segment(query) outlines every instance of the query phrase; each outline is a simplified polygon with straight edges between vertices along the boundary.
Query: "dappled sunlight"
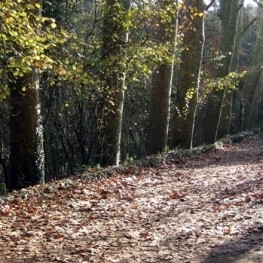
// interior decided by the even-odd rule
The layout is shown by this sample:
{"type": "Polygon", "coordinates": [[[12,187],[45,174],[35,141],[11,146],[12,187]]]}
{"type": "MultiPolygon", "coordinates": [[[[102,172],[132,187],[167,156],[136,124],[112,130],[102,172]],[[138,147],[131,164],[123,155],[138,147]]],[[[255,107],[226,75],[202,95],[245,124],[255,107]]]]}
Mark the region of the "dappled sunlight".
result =
{"type": "Polygon", "coordinates": [[[105,177],[91,181],[92,176],[79,176],[11,193],[1,202],[0,209],[1,218],[0,231],[0,241],[7,245],[0,247],[0,262],[19,262],[23,260],[35,262],[152,262],[190,262],[207,263],[231,262],[242,257],[252,258],[261,257],[258,249],[262,244],[262,231],[263,215],[262,208],[262,162],[253,160],[262,150],[262,137],[247,138],[242,144],[226,145],[227,152],[223,149],[214,152],[204,153],[195,158],[186,158],[176,163],[166,162],[155,167],[136,168],[114,173],[109,178],[105,177]],[[242,158],[241,152],[247,155],[247,160],[242,158]]]}

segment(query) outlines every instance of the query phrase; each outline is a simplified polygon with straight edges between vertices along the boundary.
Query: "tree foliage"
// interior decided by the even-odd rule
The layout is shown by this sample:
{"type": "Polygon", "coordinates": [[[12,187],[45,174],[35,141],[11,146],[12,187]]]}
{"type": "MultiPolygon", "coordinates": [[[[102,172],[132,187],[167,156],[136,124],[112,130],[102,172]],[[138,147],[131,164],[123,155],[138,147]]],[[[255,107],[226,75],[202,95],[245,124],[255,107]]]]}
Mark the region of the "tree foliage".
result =
{"type": "MultiPolygon", "coordinates": [[[[60,45],[63,44],[68,37],[68,33],[64,30],[61,29],[57,30],[57,25],[54,19],[41,16],[40,13],[41,6],[37,1],[34,5],[29,1],[16,0],[14,1],[5,0],[0,2],[0,19],[1,23],[0,40],[0,59],[1,63],[0,72],[2,79],[7,80],[11,77],[12,78],[21,77],[31,70],[36,69],[40,71],[53,70],[63,75],[62,64],[53,57],[46,53],[48,51],[56,48],[60,45]]],[[[6,82],[2,82],[0,95],[3,100],[9,93],[6,82]]]]}
{"type": "MultiPolygon", "coordinates": [[[[157,1],[133,1],[129,9],[125,6],[129,1],[105,0],[86,1],[82,0],[57,0],[53,1],[43,0],[41,5],[35,0],[2,0],[0,4],[0,75],[1,79],[0,90],[0,118],[1,124],[0,140],[2,151],[0,177],[9,169],[9,161],[10,147],[6,98],[10,95],[10,81],[14,83],[32,71],[37,72],[39,77],[46,163],[46,179],[50,180],[70,175],[87,165],[98,165],[98,149],[101,145],[100,133],[105,113],[115,114],[117,110],[117,100],[116,91],[126,91],[122,114],[121,137],[119,149],[121,153],[121,161],[128,161],[145,155],[148,147],[146,143],[148,120],[157,116],[150,117],[151,92],[153,80],[162,65],[174,65],[171,84],[172,92],[169,96],[171,111],[178,109],[178,94],[183,91],[181,113],[189,113],[193,108],[192,100],[198,103],[198,109],[191,122],[195,121],[194,138],[195,146],[203,141],[201,131],[204,126],[204,109],[211,107],[206,103],[210,99],[214,105],[213,94],[224,90],[235,91],[235,117],[242,121],[242,104],[238,95],[248,71],[255,44],[256,36],[261,32],[255,18],[256,8],[239,6],[242,11],[242,28],[246,30],[239,35],[241,45],[238,49],[239,58],[236,71],[226,74],[220,75],[220,69],[224,68],[226,59],[232,51],[223,52],[221,47],[222,17],[225,11],[219,12],[219,2],[215,0],[212,8],[203,12],[186,4],[192,1],[176,1],[161,0],[157,1]],[[184,84],[180,75],[184,68],[191,78],[195,76],[187,69],[196,65],[196,56],[190,55],[192,38],[199,30],[195,23],[205,17],[205,40],[203,60],[199,60],[202,72],[198,77],[198,86],[200,95],[197,100],[196,86],[184,84]],[[176,25],[174,18],[178,14],[177,41],[175,49],[173,37],[176,25]],[[102,101],[104,110],[100,111],[98,106],[102,101]],[[110,22],[111,26],[107,28],[104,25],[110,22]],[[186,64],[183,58],[188,56],[186,64]],[[128,34],[130,38],[124,38],[128,34]]],[[[29,86],[26,82],[22,89],[23,94],[29,86]]],[[[170,134],[173,127],[169,125],[170,134]]],[[[232,3],[224,0],[225,4],[232,3]]],[[[214,122],[214,117],[210,120],[214,122]]],[[[174,146],[178,146],[178,141],[174,146]]]]}

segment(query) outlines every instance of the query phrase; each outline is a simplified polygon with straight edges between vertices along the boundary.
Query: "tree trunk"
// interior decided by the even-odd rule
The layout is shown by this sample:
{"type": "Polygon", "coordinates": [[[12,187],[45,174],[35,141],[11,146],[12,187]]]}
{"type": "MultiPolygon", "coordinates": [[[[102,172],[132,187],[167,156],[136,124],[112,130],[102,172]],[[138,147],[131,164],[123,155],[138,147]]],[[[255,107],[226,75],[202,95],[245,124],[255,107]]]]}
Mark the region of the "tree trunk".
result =
{"type": "MultiPolygon", "coordinates": [[[[242,0],[220,0],[220,11],[219,15],[221,22],[222,27],[221,38],[220,51],[224,58],[220,61],[220,65],[214,77],[221,78],[227,76],[230,71],[231,62],[233,58],[233,53],[234,51],[237,26],[238,17],[241,6],[240,4],[242,0]]],[[[220,115],[222,109],[222,105],[224,97],[228,92],[224,90],[220,90],[218,91],[213,91],[208,98],[202,132],[202,143],[212,143],[221,136],[221,131],[218,135],[220,115]]]]}
{"type": "Polygon", "coordinates": [[[171,88],[172,68],[172,64],[162,64],[157,68],[153,74],[152,81],[152,89],[150,110],[148,127],[147,130],[146,152],[148,155],[155,154],[165,151],[167,143],[168,129],[169,119],[170,97],[171,88]]]}
{"type": "MultiPolygon", "coordinates": [[[[218,125],[216,135],[216,139],[218,139],[222,138],[230,132],[230,127],[232,114],[233,98],[233,90],[227,87],[224,90],[223,99],[220,112],[218,125]]],[[[236,71],[239,55],[239,50],[241,42],[241,31],[242,11],[238,12],[237,25],[236,34],[233,53],[231,60],[229,71],[229,72],[233,72],[236,71]]],[[[243,6],[245,0],[241,0],[239,4],[241,6],[243,6]]]]}
{"type": "Polygon", "coordinates": [[[260,17],[259,26],[260,30],[258,34],[258,38],[256,47],[249,73],[245,82],[244,87],[242,92],[242,96],[243,110],[244,114],[243,115],[242,130],[244,130],[248,129],[250,125],[251,111],[253,107],[253,100],[255,96],[256,90],[258,86],[261,76],[262,72],[263,50],[263,40],[262,36],[263,28],[263,17],[261,14],[260,17]]]}
{"type": "Polygon", "coordinates": [[[260,129],[261,127],[261,131],[263,131],[263,90],[261,90],[261,93],[259,99],[259,103],[257,115],[257,124],[258,122],[260,129]]]}
{"type": "MultiPolygon", "coordinates": [[[[43,128],[41,122],[41,108],[39,90],[39,74],[36,70],[32,69],[20,77],[16,77],[10,76],[9,82],[10,96],[9,104],[10,120],[10,155],[9,159],[10,165],[10,173],[7,174],[6,183],[9,190],[18,189],[45,182],[45,174],[43,142],[43,128]]],[[[37,8],[31,11],[33,15],[40,15],[40,9],[37,8]]],[[[28,0],[29,3],[33,5],[39,4],[39,0],[28,0]]],[[[34,20],[33,16],[29,20],[33,22],[34,20]]]]}
{"type": "MultiPolygon", "coordinates": [[[[230,128],[230,134],[234,134],[242,130],[242,110],[241,95],[242,91],[238,89],[234,91],[232,99],[232,114],[230,128]]],[[[240,85],[239,83],[240,88],[242,88],[244,84],[244,81],[241,81],[240,85]]]]}
{"type": "Polygon", "coordinates": [[[24,76],[10,82],[10,160],[10,175],[7,179],[7,185],[9,190],[18,189],[37,184],[44,183],[44,162],[43,139],[43,129],[41,123],[39,92],[39,74],[33,71],[24,76]]]}
{"type": "Polygon", "coordinates": [[[261,71],[261,75],[258,83],[256,87],[253,99],[251,106],[251,108],[248,119],[248,123],[247,128],[250,129],[254,128],[256,125],[257,127],[259,107],[261,101],[261,97],[263,93],[263,71],[261,71]]]}
{"type": "MultiPolygon", "coordinates": [[[[241,93],[239,89],[240,85],[244,85],[242,80],[238,87],[232,92],[231,93],[231,105],[229,123],[227,124],[229,128],[228,129],[227,133],[233,134],[241,130],[241,112],[240,93],[241,93]]],[[[234,51],[230,69],[231,72],[236,71],[238,66],[239,60],[239,53],[241,46],[241,39],[244,32],[244,27],[243,23],[244,15],[244,9],[242,9],[240,13],[237,28],[237,34],[236,38],[234,51]]],[[[222,124],[219,126],[223,126],[222,124]]]]}
{"type": "MultiPolygon", "coordinates": [[[[167,144],[168,133],[168,129],[170,113],[170,99],[173,74],[174,59],[177,39],[177,15],[174,20],[172,13],[167,12],[167,14],[172,19],[169,21],[163,21],[159,17],[156,39],[162,44],[167,45],[168,42],[171,47],[171,57],[173,58],[172,62],[164,62],[157,67],[154,71],[152,79],[152,84],[151,101],[149,118],[147,130],[146,147],[146,153],[150,155],[165,151],[167,144]]],[[[165,10],[171,6],[171,8],[176,8],[175,12],[177,13],[177,6],[178,2],[176,0],[176,6],[174,6],[173,1],[169,0],[159,0],[158,3],[161,9],[165,10]]]]}
{"type": "Polygon", "coordinates": [[[125,51],[128,40],[128,30],[125,19],[127,19],[125,16],[129,11],[131,3],[130,0],[107,0],[104,15],[102,54],[102,87],[101,97],[98,104],[98,127],[99,137],[97,149],[97,155],[96,162],[103,166],[112,165],[118,165],[120,160],[120,147],[121,135],[122,117],[124,98],[126,63],[126,53],[125,51]]]}
{"type": "Polygon", "coordinates": [[[204,5],[203,0],[186,0],[185,4],[188,10],[194,10],[195,15],[192,21],[191,20],[192,12],[188,13],[189,17],[188,19],[192,22],[191,27],[184,33],[183,42],[183,47],[184,49],[181,54],[181,62],[178,75],[178,84],[176,90],[176,108],[172,118],[173,122],[172,137],[172,147],[179,146],[183,148],[191,148],[193,143],[193,135],[198,94],[200,78],[200,72],[203,53],[204,35],[204,5]]]}

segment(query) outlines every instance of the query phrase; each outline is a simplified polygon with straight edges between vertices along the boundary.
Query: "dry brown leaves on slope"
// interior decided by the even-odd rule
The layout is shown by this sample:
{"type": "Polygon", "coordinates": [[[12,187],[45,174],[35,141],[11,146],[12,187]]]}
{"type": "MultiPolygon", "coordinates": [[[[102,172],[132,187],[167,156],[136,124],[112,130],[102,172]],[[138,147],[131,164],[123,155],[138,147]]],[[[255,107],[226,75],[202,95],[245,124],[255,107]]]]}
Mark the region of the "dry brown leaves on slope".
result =
{"type": "Polygon", "coordinates": [[[263,262],[263,137],[256,136],[245,140],[238,145],[225,145],[222,150],[183,160],[179,163],[166,163],[157,168],[140,168],[122,175],[116,175],[109,178],[95,181],[87,180],[81,176],[23,190],[11,194],[0,203],[0,263],[35,262],[59,262],[124,263],[141,262],[145,263],[176,262],[197,262],[201,263],[224,262],[263,262]]]}

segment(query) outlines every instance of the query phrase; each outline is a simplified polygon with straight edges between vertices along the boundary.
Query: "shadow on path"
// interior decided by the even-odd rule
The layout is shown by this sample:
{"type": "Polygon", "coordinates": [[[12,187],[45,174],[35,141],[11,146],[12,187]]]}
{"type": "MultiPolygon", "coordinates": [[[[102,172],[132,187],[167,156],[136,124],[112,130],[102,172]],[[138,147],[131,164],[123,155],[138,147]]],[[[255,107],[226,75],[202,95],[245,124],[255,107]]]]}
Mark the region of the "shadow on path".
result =
{"type": "Polygon", "coordinates": [[[200,263],[263,263],[263,225],[253,229],[248,233],[236,239],[231,240],[231,241],[218,246],[212,248],[208,256],[202,261],[200,263]]]}

